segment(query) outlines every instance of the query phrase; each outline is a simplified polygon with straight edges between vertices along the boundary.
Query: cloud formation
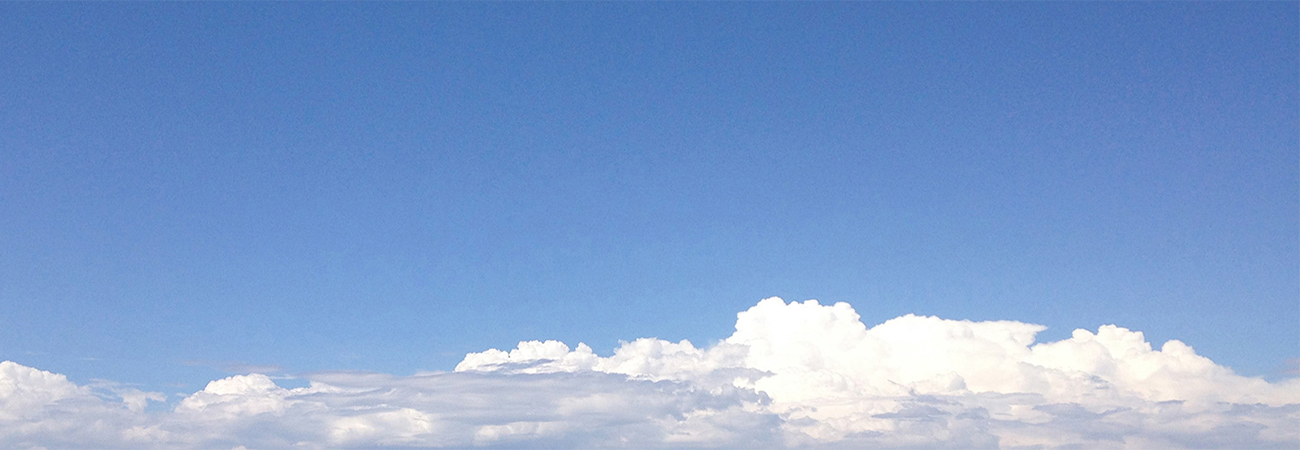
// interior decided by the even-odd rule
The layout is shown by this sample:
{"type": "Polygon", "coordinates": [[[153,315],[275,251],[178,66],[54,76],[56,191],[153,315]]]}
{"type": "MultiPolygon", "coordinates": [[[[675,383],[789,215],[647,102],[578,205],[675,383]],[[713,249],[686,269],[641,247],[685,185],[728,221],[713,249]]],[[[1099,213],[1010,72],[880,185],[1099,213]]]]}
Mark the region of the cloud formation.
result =
{"type": "Polygon", "coordinates": [[[1300,441],[1300,379],[1276,383],[1237,375],[1173,340],[1154,350],[1141,333],[1109,325],[1093,331],[1076,330],[1070,339],[1036,344],[1042,326],[1011,321],[971,322],[908,315],[868,328],[849,304],[789,303],[772,297],[739,314],[735,334],[711,348],[647,338],[626,342],[604,358],[580,342],[575,348],[556,341],[527,341],[508,351],[494,349],[467,355],[453,372],[406,376],[345,372],[311,374],[309,386],[286,390],[261,373],[215,380],[165,413],[143,412],[144,402],[162,400],[161,394],[75,385],[62,376],[9,362],[0,363],[0,448],[234,448],[533,447],[644,448],[648,447],[997,448],[1297,448],[1300,441]]]}

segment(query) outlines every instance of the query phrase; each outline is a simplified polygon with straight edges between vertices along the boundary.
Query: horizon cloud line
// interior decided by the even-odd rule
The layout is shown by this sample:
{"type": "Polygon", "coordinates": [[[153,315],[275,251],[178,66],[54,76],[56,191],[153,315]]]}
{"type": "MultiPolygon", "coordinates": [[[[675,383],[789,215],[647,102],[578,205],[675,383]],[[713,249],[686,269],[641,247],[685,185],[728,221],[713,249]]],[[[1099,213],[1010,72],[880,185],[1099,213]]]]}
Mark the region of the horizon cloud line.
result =
{"type": "Polygon", "coordinates": [[[305,375],[310,385],[286,390],[259,372],[214,380],[166,412],[145,412],[145,402],[165,400],[163,394],[116,388],[108,392],[70,382],[65,376],[6,361],[0,363],[0,444],[13,448],[230,448],[536,447],[684,447],[1029,448],[1099,447],[1108,448],[1292,448],[1300,444],[1300,378],[1275,382],[1238,375],[1173,339],[1154,349],[1142,333],[1113,325],[1078,331],[1060,341],[1036,342],[1044,326],[1020,322],[952,320],[908,314],[868,328],[849,303],[789,302],[773,296],[738,314],[734,334],[708,348],[647,337],[624,342],[609,356],[598,356],[583,342],[573,347],[555,340],[524,341],[508,351],[493,349],[467,354],[453,371],[400,376],[378,373],[316,372],[305,375]]]}

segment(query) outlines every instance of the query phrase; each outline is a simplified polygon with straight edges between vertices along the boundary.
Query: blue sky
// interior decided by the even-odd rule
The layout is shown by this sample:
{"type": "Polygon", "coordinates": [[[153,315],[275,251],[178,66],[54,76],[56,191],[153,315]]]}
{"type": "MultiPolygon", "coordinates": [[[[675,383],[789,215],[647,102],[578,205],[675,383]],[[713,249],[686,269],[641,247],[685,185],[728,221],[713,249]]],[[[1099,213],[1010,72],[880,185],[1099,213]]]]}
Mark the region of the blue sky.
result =
{"type": "Polygon", "coordinates": [[[1047,325],[1039,340],[1066,339],[1074,329],[1113,324],[1144,332],[1154,345],[1175,338],[1244,375],[1280,378],[1289,359],[1300,357],[1300,68],[1295,3],[1158,3],[476,4],[0,4],[0,270],[0,358],[89,381],[102,378],[168,392],[192,392],[214,378],[251,371],[369,370],[397,374],[452,369],[466,354],[537,338],[586,343],[602,356],[637,336],[712,344],[731,335],[737,314],[767,296],[851,303],[868,326],[908,313],[972,320],[1012,320],[1047,325]]]}

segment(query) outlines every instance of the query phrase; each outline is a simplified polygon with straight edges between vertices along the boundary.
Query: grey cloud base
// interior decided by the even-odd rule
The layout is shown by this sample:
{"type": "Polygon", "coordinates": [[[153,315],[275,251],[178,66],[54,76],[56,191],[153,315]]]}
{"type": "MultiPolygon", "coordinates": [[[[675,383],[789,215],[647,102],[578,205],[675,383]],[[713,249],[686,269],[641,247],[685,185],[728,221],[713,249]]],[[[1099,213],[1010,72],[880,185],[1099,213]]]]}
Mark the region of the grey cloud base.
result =
{"type": "Polygon", "coordinates": [[[0,363],[0,447],[61,449],[124,448],[266,449],[387,448],[431,447],[462,448],[1300,448],[1300,381],[1273,383],[1235,375],[1174,340],[1155,351],[1138,333],[1116,327],[1077,331],[1071,339],[1043,344],[1032,341],[1040,326],[1015,322],[968,322],[906,315],[868,329],[848,304],[789,303],[770,298],[739,315],[735,335],[713,347],[699,350],[689,343],[642,339],[626,343],[608,358],[554,341],[523,341],[517,349],[469,354],[454,372],[407,376],[343,372],[310,374],[308,388],[284,389],[262,374],[249,374],[213,381],[166,413],[145,412],[143,402],[163,399],[160,394],[101,386],[78,386],[62,376],[9,362],[0,363]]]}

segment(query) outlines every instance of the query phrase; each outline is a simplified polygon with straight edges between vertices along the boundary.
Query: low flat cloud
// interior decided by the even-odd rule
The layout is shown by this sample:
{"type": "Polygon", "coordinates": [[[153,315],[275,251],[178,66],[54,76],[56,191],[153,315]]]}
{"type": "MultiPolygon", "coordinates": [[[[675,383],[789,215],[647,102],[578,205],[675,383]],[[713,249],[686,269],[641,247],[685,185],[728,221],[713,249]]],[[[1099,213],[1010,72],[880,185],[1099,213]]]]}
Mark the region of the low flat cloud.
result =
{"type": "Polygon", "coordinates": [[[868,328],[849,304],[789,303],[772,297],[739,314],[734,335],[709,348],[648,338],[626,342],[608,356],[595,355],[588,346],[549,341],[523,341],[515,348],[471,353],[451,372],[398,376],[378,373],[334,372],[309,374],[307,387],[285,389],[258,372],[215,380],[167,412],[145,412],[143,403],[162,399],[161,394],[75,385],[60,375],[8,362],[0,363],[0,448],[169,448],[226,449],[439,447],[590,448],[1300,448],[1300,380],[1274,382],[1240,376],[1172,340],[1155,350],[1140,332],[1112,326],[1076,331],[1070,339],[1039,344],[1034,338],[1043,326],[1011,321],[971,322],[907,315],[868,328]]]}

